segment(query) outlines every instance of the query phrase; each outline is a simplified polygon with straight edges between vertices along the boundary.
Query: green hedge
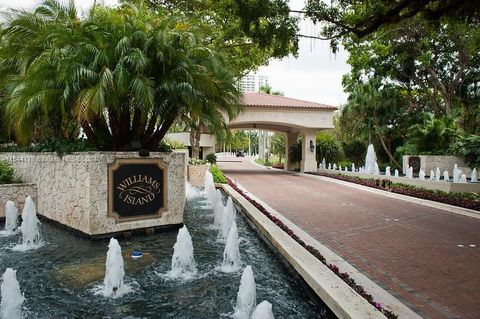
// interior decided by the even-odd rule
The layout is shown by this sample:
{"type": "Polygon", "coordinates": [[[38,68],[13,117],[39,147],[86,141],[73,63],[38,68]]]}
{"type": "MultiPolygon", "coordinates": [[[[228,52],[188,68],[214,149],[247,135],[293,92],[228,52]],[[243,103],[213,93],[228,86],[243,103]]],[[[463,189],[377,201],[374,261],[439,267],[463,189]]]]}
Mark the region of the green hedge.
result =
{"type": "MultiPolygon", "coordinates": [[[[47,140],[37,144],[29,146],[19,146],[17,145],[0,148],[0,152],[55,152],[60,156],[76,152],[82,152],[99,151],[99,149],[94,146],[86,140],[82,139],[72,140],[66,140],[54,139],[52,140],[47,140]]],[[[172,147],[166,143],[162,142],[154,149],[149,151],[156,152],[172,152],[172,147]]]]}
{"type": "Polygon", "coordinates": [[[210,170],[211,174],[212,173],[215,184],[216,183],[226,184],[227,182],[227,180],[220,168],[216,165],[211,165],[210,170]]]}

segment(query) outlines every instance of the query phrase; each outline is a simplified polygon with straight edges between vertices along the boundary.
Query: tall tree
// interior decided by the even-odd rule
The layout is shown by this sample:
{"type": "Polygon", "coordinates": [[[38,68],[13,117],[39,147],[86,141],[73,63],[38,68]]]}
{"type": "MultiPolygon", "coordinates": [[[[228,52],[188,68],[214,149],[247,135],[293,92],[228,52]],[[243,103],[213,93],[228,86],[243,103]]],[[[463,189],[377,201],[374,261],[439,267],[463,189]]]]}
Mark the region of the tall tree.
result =
{"type": "Polygon", "coordinates": [[[342,108],[340,120],[336,123],[339,130],[350,132],[348,139],[353,140],[358,139],[371,142],[378,141],[390,162],[394,163],[397,167],[401,167],[400,163],[395,159],[395,151],[397,146],[403,144],[413,117],[415,113],[408,113],[408,105],[405,98],[402,94],[401,90],[393,85],[383,85],[372,79],[370,82],[358,85],[349,97],[347,104],[342,108]]]}
{"type": "Polygon", "coordinates": [[[401,0],[397,1],[369,0],[336,0],[328,2],[321,0],[308,0],[303,12],[315,22],[322,23],[321,36],[324,38],[333,40],[332,45],[336,49],[340,40],[345,37],[352,37],[360,39],[373,34],[378,31],[383,27],[396,26],[400,25],[411,18],[419,18],[430,23],[435,22],[444,17],[465,20],[478,21],[480,14],[480,8],[477,0],[465,0],[461,1],[455,0],[401,0]]]}
{"type": "Polygon", "coordinates": [[[298,52],[298,18],[291,16],[287,0],[229,0],[207,1],[173,0],[149,0],[150,5],[156,9],[166,9],[174,14],[183,16],[203,30],[205,34],[209,34],[205,44],[211,48],[226,55],[229,59],[229,66],[238,77],[268,63],[270,58],[281,58],[298,52]]]}

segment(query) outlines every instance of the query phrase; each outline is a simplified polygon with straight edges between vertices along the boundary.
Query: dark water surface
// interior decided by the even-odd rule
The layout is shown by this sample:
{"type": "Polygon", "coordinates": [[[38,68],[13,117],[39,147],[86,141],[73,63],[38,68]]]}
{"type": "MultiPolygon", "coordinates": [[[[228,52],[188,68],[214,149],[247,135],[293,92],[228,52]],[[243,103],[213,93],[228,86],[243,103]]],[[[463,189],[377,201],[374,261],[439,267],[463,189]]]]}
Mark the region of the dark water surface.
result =
{"type": "MultiPolygon", "coordinates": [[[[27,318],[188,318],[196,319],[232,317],[242,271],[228,274],[222,273],[215,269],[222,261],[224,244],[217,242],[217,230],[213,229],[213,210],[204,207],[203,198],[188,200],[185,209],[185,224],[191,233],[198,275],[189,281],[169,280],[163,275],[169,271],[177,230],[167,231],[148,236],[138,236],[119,240],[125,254],[132,250],[141,250],[148,254],[137,262],[125,257],[126,282],[134,291],[117,299],[110,299],[94,293],[103,281],[104,264],[108,241],[92,241],[76,237],[45,222],[40,226],[44,245],[36,250],[18,252],[10,250],[20,239],[20,235],[9,237],[0,237],[0,273],[8,267],[16,269],[21,289],[26,299],[24,305],[27,318]]],[[[266,299],[272,303],[275,318],[322,318],[325,312],[309,298],[302,287],[288,275],[279,260],[250,227],[242,214],[238,213],[236,218],[240,240],[240,250],[242,258],[242,266],[251,265],[254,272],[257,289],[257,304],[266,299]]]]}

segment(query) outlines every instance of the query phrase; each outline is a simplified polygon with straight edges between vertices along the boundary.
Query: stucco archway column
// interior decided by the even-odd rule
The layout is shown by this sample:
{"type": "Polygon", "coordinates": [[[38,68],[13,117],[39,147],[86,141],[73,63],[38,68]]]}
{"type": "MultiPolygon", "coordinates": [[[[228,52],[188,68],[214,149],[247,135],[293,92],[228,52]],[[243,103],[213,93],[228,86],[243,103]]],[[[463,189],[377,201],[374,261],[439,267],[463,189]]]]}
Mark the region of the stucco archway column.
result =
{"type": "Polygon", "coordinates": [[[290,159],[289,152],[291,147],[295,145],[298,137],[298,133],[296,132],[294,133],[285,133],[285,161],[284,170],[293,170],[295,167],[295,163],[293,163],[290,159]]]}
{"type": "Polygon", "coordinates": [[[309,129],[301,132],[302,136],[302,159],[300,167],[301,172],[317,172],[316,149],[316,130],[309,129]],[[311,143],[313,146],[313,152],[310,148],[311,143]]]}

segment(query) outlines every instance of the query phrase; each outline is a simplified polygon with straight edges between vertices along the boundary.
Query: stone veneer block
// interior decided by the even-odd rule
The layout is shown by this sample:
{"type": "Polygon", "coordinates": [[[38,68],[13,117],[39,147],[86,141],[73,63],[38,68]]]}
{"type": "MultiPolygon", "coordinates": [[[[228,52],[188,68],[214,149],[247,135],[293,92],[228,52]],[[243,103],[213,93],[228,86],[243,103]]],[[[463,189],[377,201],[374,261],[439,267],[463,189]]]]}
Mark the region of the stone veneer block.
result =
{"type": "Polygon", "coordinates": [[[116,222],[114,217],[107,215],[108,209],[108,166],[116,159],[126,158],[131,159],[140,158],[137,152],[85,152],[71,154],[60,157],[55,153],[6,153],[0,154],[0,160],[6,160],[13,165],[16,175],[24,181],[35,184],[37,189],[37,212],[42,216],[93,237],[102,237],[111,234],[130,230],[182,224],[184,207],[186,199],[185,176],[185,153],[150,153],[149,158],[160,158],[168,167],[168,207],[161,217],[127,221],[116,222]]]}
{"type": "Polygon", "coordinates": [[[190,165],[189,163],[188,168],[188,180],[191,185],[197,187],[203,187],[204,185],[205,173],[209,166],[208,164],[204,165],[190,165]]]}
{"type": "Polygon", "coordinates": [[[0,186],[0,218],[5,218],[5,210],[6,202],[10,200],[14,202],[18,209],[20,214],[22,213],[23,207],[27,196],[31,196],[36,203],[37,197],[37,192],[35,184],[4,184],[0,186]]]}

